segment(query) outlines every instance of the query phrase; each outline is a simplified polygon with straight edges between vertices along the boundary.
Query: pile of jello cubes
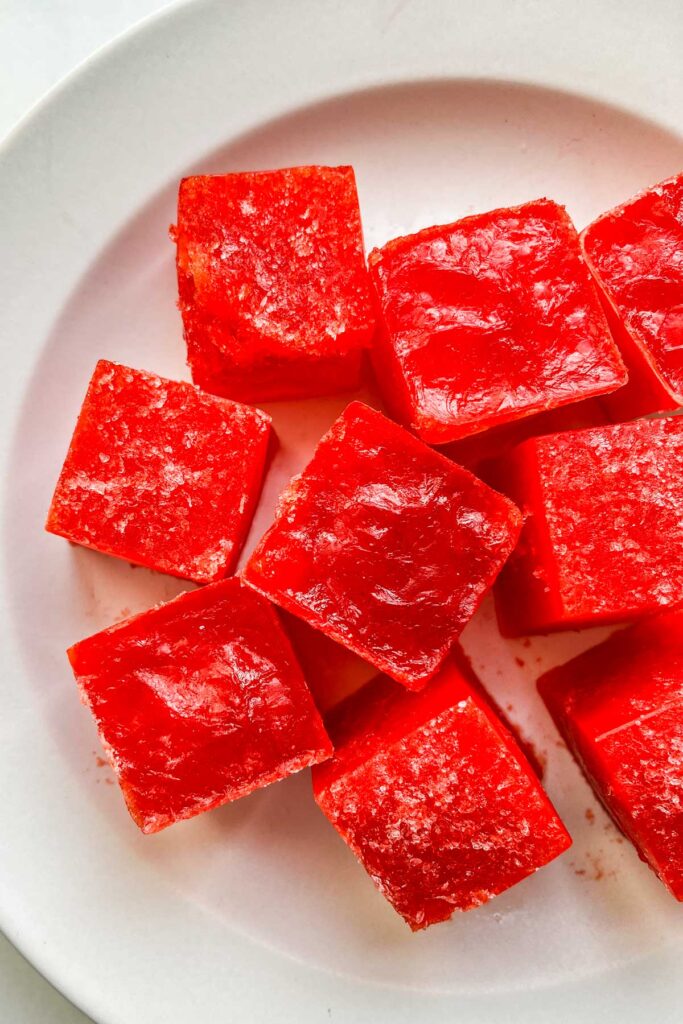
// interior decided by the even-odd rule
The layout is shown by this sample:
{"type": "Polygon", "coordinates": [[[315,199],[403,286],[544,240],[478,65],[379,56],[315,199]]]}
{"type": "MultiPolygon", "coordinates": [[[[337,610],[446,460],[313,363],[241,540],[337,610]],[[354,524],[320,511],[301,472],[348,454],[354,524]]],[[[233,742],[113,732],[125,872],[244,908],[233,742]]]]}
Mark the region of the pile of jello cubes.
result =
{"type": "Polygon", "coordinates": [[[68,657],[136,825],[149,834],[312,766],[314,799],[388,900],[414,930],[477,906],[559,856],[572,843],[534,769],[458,645],[458,636],[493,586],[500,630],[507,637],[611,623],[634,624],[538,681],[558,728],[607,810],[675,897],[683,900],[683,612],[675,609],[683,600],[683,416],[651,416],[683,405],[683,174],[659,184],[596,220],[579,236],[564,209],[546,198],[391,240],[366,260],[354,174],[350,167],[303,167],[187,178],[180,185],[176,240],[179,295],[193,385],[110,362],[97,362],[50,508],[47,529],[73,542],[202,585],[72,646],[68,657]],[[234,576],[275,440],[270,415],[252,405],[284,399],[304,399],[354,389],[373,372],[384,411],[352,400],[281,495],[273,523],[234,576]],[[361,687],[343,698],[333,676],[340,645],[359,660],[361,687]],[[332,668],[325,686],[310,673],[326,659],[332,668]]]}

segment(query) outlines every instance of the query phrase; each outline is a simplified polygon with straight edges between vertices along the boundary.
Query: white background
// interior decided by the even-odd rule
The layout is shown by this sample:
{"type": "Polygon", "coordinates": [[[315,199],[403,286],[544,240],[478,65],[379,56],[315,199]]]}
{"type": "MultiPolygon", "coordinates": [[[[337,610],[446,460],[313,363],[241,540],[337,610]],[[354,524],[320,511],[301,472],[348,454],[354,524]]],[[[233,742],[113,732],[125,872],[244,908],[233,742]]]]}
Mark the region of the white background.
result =
{"type": "MultiPolygon", "coordinates": [[[[15,125],[41,97],[50,88],[94,52],[141,19],[168,5],[169,0],[0,0],[0,139],[4,140],[15,125]]],[[[88,1019],[57,993],[27,963],[0,934],[0,1021],[4,1024],[87,1024],[88,1019]]]]}

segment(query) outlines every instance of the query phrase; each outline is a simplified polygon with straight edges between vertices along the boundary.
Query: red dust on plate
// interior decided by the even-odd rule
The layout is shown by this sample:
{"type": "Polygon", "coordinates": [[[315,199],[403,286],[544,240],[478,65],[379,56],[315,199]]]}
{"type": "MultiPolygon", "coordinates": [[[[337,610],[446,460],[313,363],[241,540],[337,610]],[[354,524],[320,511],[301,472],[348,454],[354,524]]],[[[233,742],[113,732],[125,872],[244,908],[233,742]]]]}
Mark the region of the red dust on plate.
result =
{"type": "Polygon", "coordinates": [[[518,503],[527,516],[518,546],[498,579],[495,591],[497,615],[503,635],[510,636],[625,621],[660,611],[683,600],[683,417],[667,417],[546,436],[525,442],[497,466],[496,483],[518,503]]]}
{"type": "Polygon", "coordinates": [[[511,502],[380,414],[357,401],[349,405],[321,441],[305,470],[291,481],[280,498],[274,523],[262,538],[243,571],[244,579],[257,590],[412,689],[419,689],[437,671],[467,621],[471,618],[516,543],[521,523],[520,513],[511,502]]]}
{"type": "Polygon", "coordinates": [[[379,319],[375,353],[380,386],[397,417],[429,444],[445,444],[517,419],[612,391],[626,383],[626,372],[611,335],[595,284],[583,260],[576,231],[564,208],[544,198],[515,208],[500,209],[396,239],[370,253],[369,266],[378,297],[379,319]]]}
{"type": "Polygon", "coordinates": [[[207,390],[247,402],[312,396],[356,389],[374,330],[374,317],[353,168],[309,166],[270,171],[189,177],[181,182],[178,200],[178,223],[173,233],[176,241],[179,300],[193,380],[207,390]]]}
{"type": "Polygon", "coordinates": [[[450,657],[436,678],[418,693],[408,693],[383,676],[341,704],[330,720],[330,731],[335,747],[335,758],[313,769],[314,795],[319,806],[361,862],[379,889],[414,931],[450,918],[455,910],[471,910],[520,881],[568,849],[571,839],[514,739],[494,713],[478,685],[474,685],[455,657],[450,657]]]}
{"type": "Polygon", "coordinates": [[[683,610],[658,616],[619,633],[562,666],[545,674],[538,682],[539,689],[558,728],[611,817],[676,898],[683,901],[683,610]]]}
{"type": "Polygon", "coordinates": [[[190,592],[79,642],[67,652],[84,701],[96,720],[100,738],[121,787],[131,816],[144,833],[154,833],[174,823],[238,798],[331,756],[333,749],[273,606],[234,577],[190,592]]]}
{"type": "Polygon", "coordinates": [[[93,373],[49,511],[46,529],[71,541],[142,566],[205,584],[227,576],[238,558],[260,493],[271,429],[269,416],[258,410],[209,395],[188,383],[173,381],[101,359],[93,373]]]}
{"type": "Polygon", "coordinates": [[[582,232],[581,241],[586,258],[602,291],[611,327],[629,368],[629,385],[609,399],[609,405],[620,417],[629,418],[646,412],[673,409],[683,404],[683,177],[682,173],[650,188],[601,216],[582,232]]]}

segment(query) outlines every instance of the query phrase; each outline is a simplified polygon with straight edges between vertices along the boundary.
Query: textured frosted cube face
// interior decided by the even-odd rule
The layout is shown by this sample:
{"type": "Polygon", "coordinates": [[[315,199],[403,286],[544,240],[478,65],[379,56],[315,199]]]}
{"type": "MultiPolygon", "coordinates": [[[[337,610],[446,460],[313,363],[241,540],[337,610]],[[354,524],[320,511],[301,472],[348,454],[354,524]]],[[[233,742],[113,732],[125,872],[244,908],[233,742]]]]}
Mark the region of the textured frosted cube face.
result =
{"type": "Polygon", "coordinates": [[[90,708],[133,819],[144,832],[150,833],[241,796],[328,757],[333,750],[275,611],[265,600],[234,578],[191,592],[76,644],[68,653],[85,704],[90,708]]]}
{"type": "Polygon", "coordinates": [[[515,208],[497,210],[393,240],[370,254],[369,261],[381,312],[375,355],[380,383],[387,399],[399,417],[429,443],[440,445],[525,416],[612,391],[625,383],[626,375],[592,280],[582,258],[577,233],[563,208],[546,199],[515,208]]]}
{"type": "Polygon", "coordinates": [[[683,173],[645,191],[600,217],[582,233],[581,240],[588,261],[603,292],[614,333],[623,350],[629,369],[629,385],[614,401],[616,411],[625,416],[683,406],[683,173]]]}
{"type": "Polygon", "coordinates": [[[378,888],[414,930],[448,918],[457,910],[469,910],[510,887],[561,853],[571,844],[568,836],[516,742],[498,720],[460,658],[451,658],[433,681],[418,694],[409,694],[382,677],[342,704],[329,722],[336,757],[313,771],[314,791],[318,804],[370,874],[378,888]]]}
{"type": "Polygon", "coordinates": [[[411,688],[419,688],[434,674],[467,621],[472,616],[515,543],[520,528],[520,513],[509,501],[375,411],[359,403],[352,403],[320,442],[311,462],[282,494],[274,523],[256,548],[243,573],[246,582],[411,688]]]}
{"type": "Polygon", "coordinates": [[[645,860],[678,900],[683,900],[683,611],[663,615],[618,633],[602,644],[540,678],[539,689],[559,729],[602,802],[645,860]]]}
{"type": "Polygon", "coordinates": [[[519,544],[498,582],[496,598],[500,624],[507,635],[633,619],[676,604],[683,596],[683,417],[668,417],[547,436],[523,443],[498,467],[496,479],[528,515],[519,544]]]}
{"type": "Polygon", "coordinates": [[[144,566],[203,584],[227,576],[237,560],[260,492],[270,433],[270,418],[263,412],[200,392],[197,387],[101,360],[92,378],[50,508],[46,529],[74,542],[144,566]]]}
{"type": "Polygon", "coordinates": [[[254,401],[302,397],[351,389],[359,385],[364,353],[372,338],[374,322],[356,186],[352,167],[311,167],[188,178],[181,183],[178,202],[177,262],[180,303],[193,379],[205,389],[237,400],[254,401]]]}

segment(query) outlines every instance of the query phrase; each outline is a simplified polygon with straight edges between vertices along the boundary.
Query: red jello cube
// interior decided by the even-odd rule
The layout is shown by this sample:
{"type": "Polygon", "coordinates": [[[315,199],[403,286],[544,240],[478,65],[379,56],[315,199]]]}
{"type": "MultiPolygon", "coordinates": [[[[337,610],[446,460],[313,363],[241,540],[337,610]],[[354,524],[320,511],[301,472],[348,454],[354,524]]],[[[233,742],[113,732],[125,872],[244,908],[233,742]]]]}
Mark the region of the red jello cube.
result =
{"type": "Polygon", "coordinates": [[[244,570],[245,580],[277,603],[411,688],[420,688],[434,674],[487,591],[516,542],[521,522],[520,513],[508,500],[374,410],[357,402],[350,404],[321,441],[303,474],[293,479],[281,497],[274,522],[260,542],[244,570]]]}
{"type": "Polygon", "coordinates": [[[237,400],[260,401],[332,393],[358,387],[365,353],[374,332],[374,317],[353,168],[310,166],[271,171],[185,178],[181,183],[178,202],[177,261],[180,304],[193,380],[205,389],[237,400]]]}
{"type": "Polygon", "coordinates": [[[335,758],[313,770],[314,795],[319,806],[362,863],[382,893],[415,931],[451,917],[454,911],[474,908],[526,877],[564,851],[572,842],[515,740],[494,713],[462,655],[451,656],[435,679],[419,693],[408,693],[383,676],[344,702],[333,714],[328,726],[335,746],[335,758]]]}
{"type": "Polygon", "coordinates": [[[146,567],[205,584],[227,576],[238,558],[260,492],[270,433],[270,417],[263,412],[203,393],[191,384],[169,380],[103,360],[98,363],[90,383],[51,505],[45,529],[74,542],[146,567]]]}
{"type": "Polygon", "coordinates": [[[637,850],[678,900],[683,900],[683,610],[658,616],[614,635],[610,639],[540,678],[540,691],[562,735],[603,804],[637,850]]]}
{"type": "Polygon", "coordinates": [[[83,699],[95,717],[103,746],[119,781],[131,816],[144,833],[154,833],[169,825],[238,798],[330,756],[333,749],[273,606],[234,577],[184,595],[75,644],[68,653],[83,699]]]}
{"type": "Polygon", "coordinates": [[[614,412],[626,418],[652,411],[671,409],[683,405],[683,177],[682,173],[643,192],[600,217],[582,232],[581,239],[586,258],[602,291],[611,326],[629,369],[629,385],[609,400],[614,412]]]}
{"type": "Polygon", "coordinates": [[[497,466],[496,483],[520,505],[527,516],[519,544],[496,584],[496,603],[502,633],[510,636],[635,619],[683,600],[683,417],[669,417],[549,435],[524,442],[497,466]]]}
{"type": "Polygon", "coordinates": [[[381,310],[375,351],[380,385],[397,416],[427,442],[440,445],[528,415],[612,391],[625,383],[626,374],[599,300],[597,289],[581,256],[578,236],[564,208],[548,200],[540,200],[515,208],[497,210],[393,240],[370,254],[369,263],[381,310]]]}

